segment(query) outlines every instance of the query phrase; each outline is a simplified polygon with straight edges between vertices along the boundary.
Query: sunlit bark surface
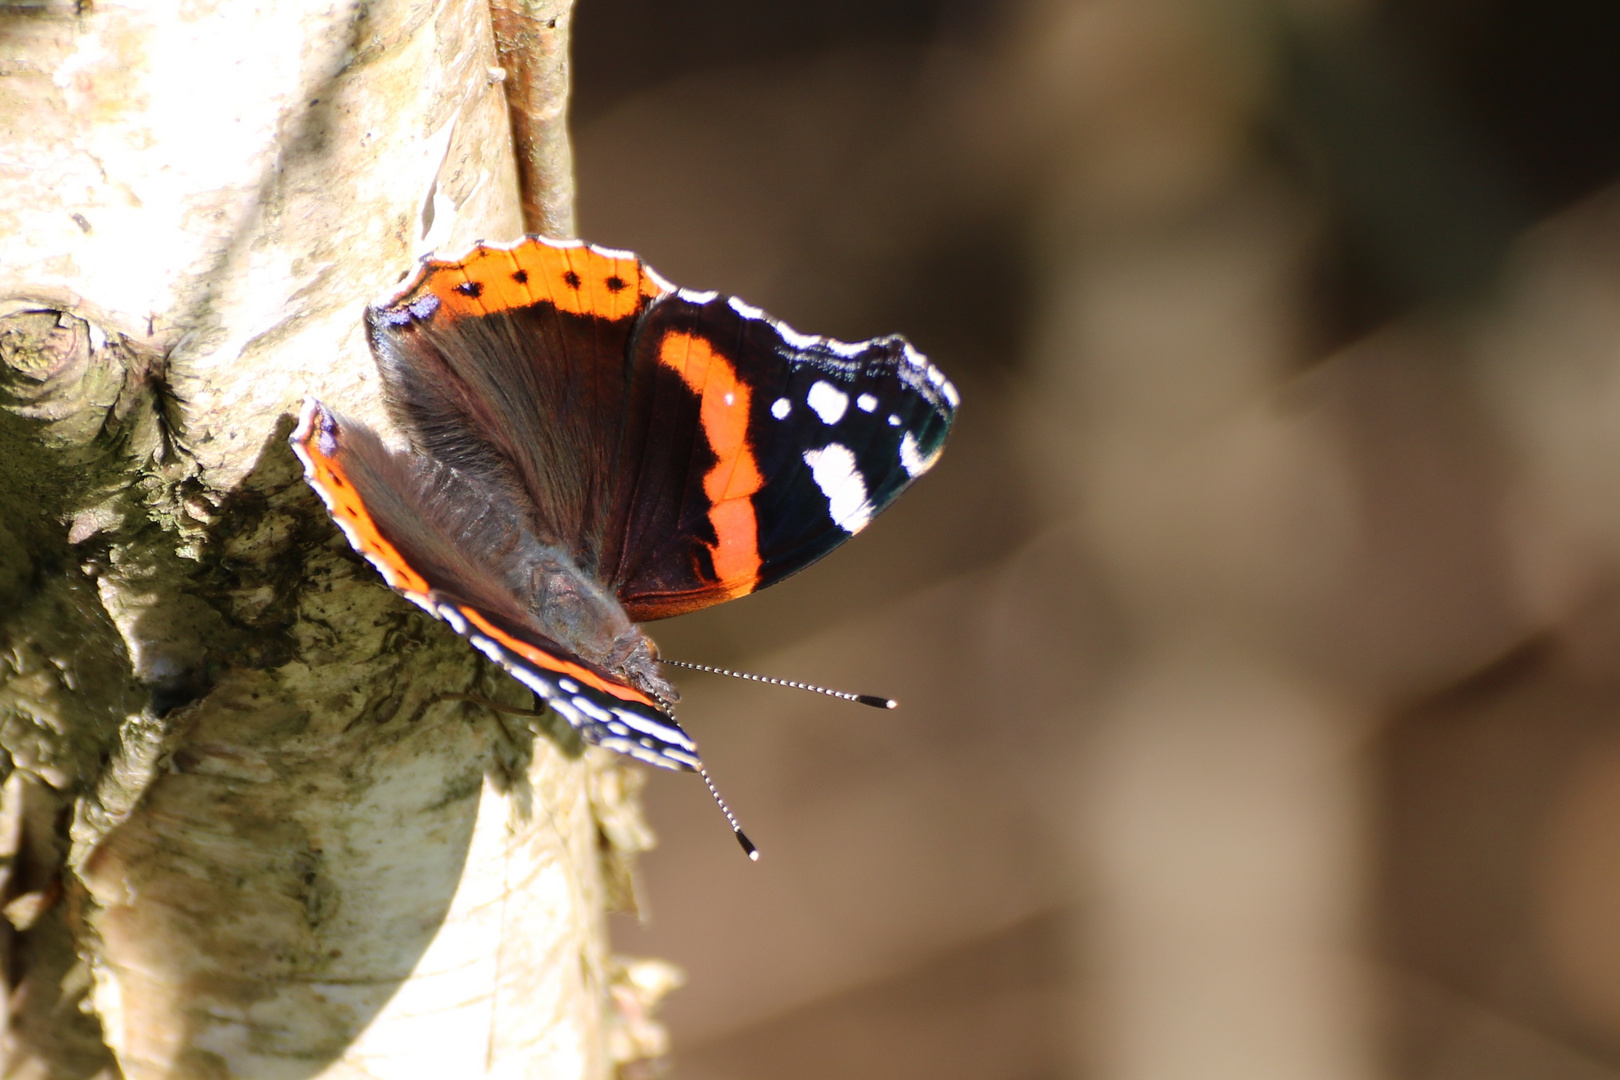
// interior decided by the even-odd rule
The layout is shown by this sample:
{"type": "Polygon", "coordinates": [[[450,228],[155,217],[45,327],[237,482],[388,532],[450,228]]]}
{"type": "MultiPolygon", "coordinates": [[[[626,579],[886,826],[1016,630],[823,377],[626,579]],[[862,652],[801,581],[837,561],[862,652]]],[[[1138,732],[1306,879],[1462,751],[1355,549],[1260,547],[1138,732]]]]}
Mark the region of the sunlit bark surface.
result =
{"type": "Polygon", "coordinates": [[[284,440],[305,393],[384,425],[359,314],[425,251],[524,231],[523,198],[543,209],[534,226],[565,231],[573,220],[564,117],[566,4],[554,4],[541,75],[523,74],[524,114],[514,123],[488,5],[473,0],[307,3],[274,5],[169,3],[0,6],[0,762],[1,928],[8,1007],[4,1075],[33,1077],[602,1076],[659,1041],[641,1013],[659,972],[609,961],[602,912],[624,890],[625,858],[649,841],[635,809],[635,779],[559,735],[436,695],[467,691],[527,703],[446,629],[392,595],[349,550],[303,482],[284,440]]]}

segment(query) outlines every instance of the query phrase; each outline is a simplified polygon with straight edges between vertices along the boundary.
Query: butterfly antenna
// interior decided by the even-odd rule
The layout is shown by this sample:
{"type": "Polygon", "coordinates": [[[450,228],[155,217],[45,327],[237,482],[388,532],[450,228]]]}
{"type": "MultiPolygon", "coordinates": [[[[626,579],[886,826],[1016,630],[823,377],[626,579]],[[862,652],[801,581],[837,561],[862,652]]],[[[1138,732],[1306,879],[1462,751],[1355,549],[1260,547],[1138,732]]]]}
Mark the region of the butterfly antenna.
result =
{"type": "Polygon", "coordinates": [[[728,805],[721,795],[710,777],[706,768],[700,765],[697,770],[712,797],[732,828],[739,843],[750,860],[757,862],[759,858],[759,851],[743,831],[728,805]]]}
{"type": "Polygon", "coordinates": [[[883,696],[846,692],[800,682],[734,671],[702,664],[664,659],[661,663],[680,668],[716,674],[735,678],[808,691],[881,709],[895,709],[898,703],[894,700],[883,696]]]}

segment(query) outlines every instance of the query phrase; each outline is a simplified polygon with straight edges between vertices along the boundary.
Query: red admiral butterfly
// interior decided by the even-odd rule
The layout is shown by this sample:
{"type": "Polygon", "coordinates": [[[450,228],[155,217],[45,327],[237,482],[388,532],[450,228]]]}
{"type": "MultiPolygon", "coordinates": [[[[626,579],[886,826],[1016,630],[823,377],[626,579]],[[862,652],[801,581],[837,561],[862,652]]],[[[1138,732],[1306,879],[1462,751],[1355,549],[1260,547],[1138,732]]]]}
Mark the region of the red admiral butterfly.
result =
{"type": "Polygon", "coordinates": [[[510,245],[477,244],[460,259],[429,259],[402,291],[366,312],[369,339],[391,413],[411,444],[410,452],[391,451],[372,431],[310,399],[290,440],[309,479],[352,544],[400,593],[449,624],[548,703],[587,739],[659,767],[701,771],[697,748],[671,715],[677,693],[661,674],[655,647],[634,623],[693,611],[767,586],[811,564],[862,528],[937,459],[959,400],[954,386],[901,336],[851,343],[800,334],[736,298],[675,288],[630,253],[531,236],[510,245]]]}

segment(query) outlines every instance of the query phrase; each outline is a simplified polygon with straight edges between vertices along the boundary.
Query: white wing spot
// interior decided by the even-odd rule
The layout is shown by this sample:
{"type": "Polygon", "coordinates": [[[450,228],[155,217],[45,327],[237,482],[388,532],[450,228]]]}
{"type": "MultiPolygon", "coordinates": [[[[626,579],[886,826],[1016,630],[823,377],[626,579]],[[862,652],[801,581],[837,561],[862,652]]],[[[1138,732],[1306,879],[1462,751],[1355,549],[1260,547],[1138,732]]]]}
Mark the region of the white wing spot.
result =
{"type": "Polygon", "coordinates": [[[786,397],[778,398],[772,405],[770,410],[773,416],[779,420],[785,419],[790,413],[792,408],[791,403],[786,397]]]}
{"type": "Polygon", "coordinates": [[[602,708],[583,695],[572,696],[572,704],[584,714],[599,723],[608,724],[613,720],[613,714],[602,708]]]}
{"type": "Polygon", "coordinates": [[[667,744],[682,746],[692,749],[697,748],[680,730],[658,722],[648,717],[640,716],[628,710],[615,707],[613,711],[615,715],[633,729],[652,736],[667,744]]]}
{"type": "Polygon", "coordinates": [[[820,417],[825,424],[830,425],[837,423],[843,416],[848,406],[848,396],[824,380],[818,380],[810,389],[807,396],[807,403],[820,417]]]}
{"type": "Polygon", "coordinates": [[[917,441],[913,433],[907,431],[903,436],[899,451],[899,462],[910,477],[916,477],[929,470],[938,458],[938,452],[926,459],[920,454],[917,441]]]}
{"type": "Polygon", "coordinates": [[[472,634],[467,636],[472,645],[492,661],[505,665],[506,659],[495,642],[480,635],[472,634]]]}
{"type": "Polygon", "coordinates": [[[824,448],[805,451],[803,457],[817,486],[828,500],[830,516],[834,523],[853,535],[869,524],[874,512],[867,498],[867,490],[853,453],[849,448],[833,442],[824,448]]]}
{"type": "Polygon", "coordinates": [[[558,683],[562,690],[570,694],[574,694],[579,692],[580,688],[578,684],[571,680],[566,678],[560,678],[558,683]]]}
{"type": "MultiPolygon", "coordinates": [[[[580,720],[578,712],[557,697],[555,689],[543,677],[521,665],[508,663],[497,658],[504,668],[526,686],[555,707],[575,726],[579,726],[580,720]]],[[[476,646],[478,639],[473,639],[476,646]]],[[[492,654],[486,650],[486,655],[492,654]]]]}
{"type": "Polygon", "coordinates": [[[901,418],[895,414],[890,414],[887,419],[888,424],[891,426],[900,426],[901,422],[901,418]]]}
{"type": "Polygon", "coordinates": [[[877,405],[876,397],[868,393],[863,393],[857,399],[856,404],[863,412],[872,413],[877,405]]]}

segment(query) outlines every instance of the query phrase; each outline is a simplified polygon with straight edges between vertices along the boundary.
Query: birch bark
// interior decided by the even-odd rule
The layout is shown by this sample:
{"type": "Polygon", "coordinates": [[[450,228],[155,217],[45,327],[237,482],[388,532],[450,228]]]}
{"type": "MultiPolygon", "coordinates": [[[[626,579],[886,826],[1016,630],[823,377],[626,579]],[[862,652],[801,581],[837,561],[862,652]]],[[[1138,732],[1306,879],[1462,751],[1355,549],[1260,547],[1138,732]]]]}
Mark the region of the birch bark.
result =
{"type": "Polygon", "coordinates": [[[499,48],[487,0],[300,0],[266,3],[0,3],[0,773],[0,948],[7,988],[6,1077],[599,1077],[657,1043],[657,1029],[629,1021],[658,989],[657,972],[615,965],[607,955],[602,912],[624,889],[625,859],[649,841],[635,808],[635,778],[568,740],[435,695],[458,691],[527,703],[446,629],[392,595],[349,551],[302,480],[284,439],[306,392],[386,428],[359,313],[427,251],[524,231],[572,229],[565,126],[567,2],[504,11],[499,48]]]}

